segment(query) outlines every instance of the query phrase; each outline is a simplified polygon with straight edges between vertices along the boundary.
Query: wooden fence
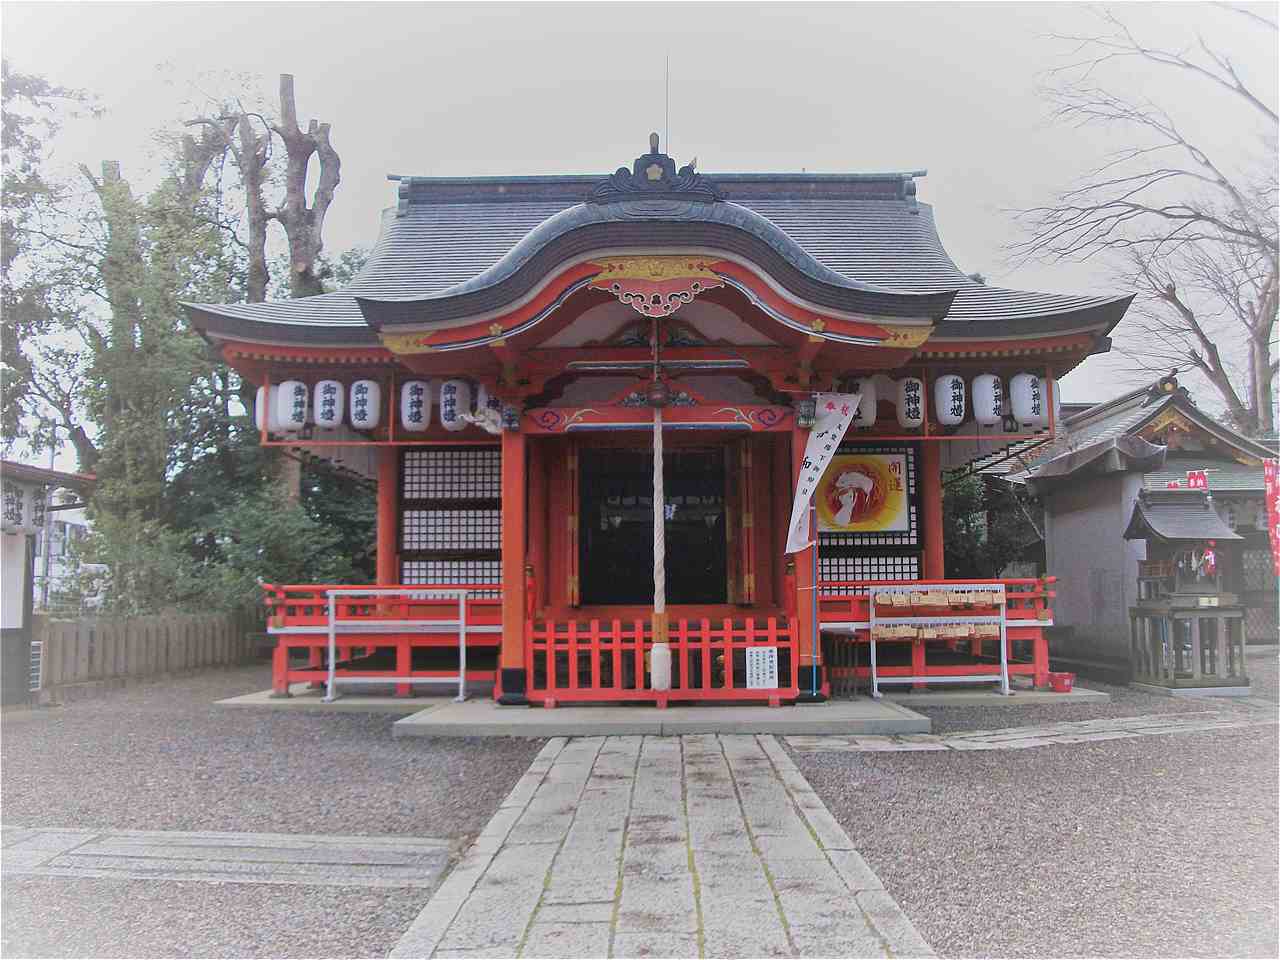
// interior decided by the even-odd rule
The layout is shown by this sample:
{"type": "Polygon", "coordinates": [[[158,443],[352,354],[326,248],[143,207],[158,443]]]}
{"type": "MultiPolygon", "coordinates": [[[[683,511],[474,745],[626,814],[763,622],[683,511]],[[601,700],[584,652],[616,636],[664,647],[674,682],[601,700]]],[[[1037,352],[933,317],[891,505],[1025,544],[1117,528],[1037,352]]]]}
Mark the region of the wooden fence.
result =
{"type": "Polygon", "coordinates": [[[107,617],[57,621],[40,615],[33,619],[33,690],[38,670],[39,690],[54,690],[72,685],[128,678],[147,678],[210,667],[237,665],[253,658],[261,641],[263,626],[261,618],[252,612],[196,615],[167,614],[135,617],[107,617]]]}

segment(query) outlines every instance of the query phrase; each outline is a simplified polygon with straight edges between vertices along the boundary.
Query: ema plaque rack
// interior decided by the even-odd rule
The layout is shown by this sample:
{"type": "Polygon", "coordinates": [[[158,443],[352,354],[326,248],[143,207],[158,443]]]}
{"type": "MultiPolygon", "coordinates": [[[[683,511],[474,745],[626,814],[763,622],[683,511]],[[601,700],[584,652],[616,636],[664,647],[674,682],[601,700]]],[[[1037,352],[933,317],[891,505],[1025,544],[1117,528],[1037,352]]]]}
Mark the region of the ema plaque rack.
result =
{"type": "Polygon", "coordinates": [[[870,590],[870,679],[873,698],[881,698],[877,668],[877,641],[919,641],[931,639],[998,639],[1000,666],[999,674],[977,674],[937,676],[893,676],[882,681],[888,683],[999,683],[1001,695],[1009,695],[1009,688],[1006,593],[1004,584],[948,583],[944,585],[888,586],[870,590]]]}

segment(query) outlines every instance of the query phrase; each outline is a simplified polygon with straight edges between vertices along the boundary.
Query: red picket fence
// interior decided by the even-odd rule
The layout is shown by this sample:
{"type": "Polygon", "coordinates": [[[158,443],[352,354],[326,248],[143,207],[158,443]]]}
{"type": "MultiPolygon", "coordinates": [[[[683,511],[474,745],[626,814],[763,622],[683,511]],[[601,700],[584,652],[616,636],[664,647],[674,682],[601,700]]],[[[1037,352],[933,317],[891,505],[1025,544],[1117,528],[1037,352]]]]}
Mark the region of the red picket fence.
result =
{"type": "MultiPolygon", "coordinates": [[[[456,674],[457,627],[422,630],[419,625],[454,620],[459,616],[457,599],[421,596],[399,597],[339,596],[335,600],[336,620],[358,622],[341,628],[336,647],[340,675],[373,678],[388,676],[438,677],[456,674]]],[[[358,589],[358,585],[332,584],[283,585],[264,584],[268,632],[274,639],[272,691],[287,694],[290,683],[321,683],[327,678],[328,612],[327,589],[358,589]]],[[[466,602],[468,651],[479,648],[468,661],[467,680],[492,683],[496,678],[496,648],[500,644],[502,617],[501,585],[495,584],[419,584],[385,587],[410,594],[467,589],[471,594],[466,602]]],[[[408,695],[408,684],[396,684],[397,695],[408,695]]]]}
{"type": "Polygon", "coordinates": [[[650,620],[560,620],[530,621],[526,627],[529,700],[553,707],[559,702],[649,701],[665,706],[670,701],[766,701],[774,704],[798,696],[799,653],[795,618],[763,617],[671,620],[668,636],[672,656],[672,682],[670,691],[653,691],[647,663],[652,646],[652,630],[650,620]],[[747,651],[754,648],[775,648],[777,652],[777,687],[748,687],[746,673],[747,651]]]}

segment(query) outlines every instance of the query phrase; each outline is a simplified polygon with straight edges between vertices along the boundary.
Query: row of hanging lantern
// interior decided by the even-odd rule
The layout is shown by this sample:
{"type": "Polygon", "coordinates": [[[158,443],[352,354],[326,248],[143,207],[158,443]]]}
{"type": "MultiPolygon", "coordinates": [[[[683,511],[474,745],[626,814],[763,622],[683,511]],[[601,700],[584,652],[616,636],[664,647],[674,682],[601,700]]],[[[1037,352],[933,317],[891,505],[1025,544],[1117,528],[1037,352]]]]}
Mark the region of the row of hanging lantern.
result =
{"type": "Polygon", "coordinates": [[[0,530],[7,534],[36,534],[43,528],[48,501],[49,488],[41,484],[20,483],[6,477],[0,483],[0,530]]]}
{"type": "MultiPolygon", "coordinates": [[[[968,400],[972,400],[972,419],[982,427],[1001,425],[1007,417],[1012,417],[1017,429],[1034,429],[1048,426],[1050,421],[1048,395],[1052,388],[1055,423],[1061,407],[1057,382],[1023,371],[1010,378],[1007,387],[998,375],[984,373],[973,378],[972,387],[967,391],[965,378],[957,374],[943,374],[933,381],[932,408],[936,421],[943,426],[956,426],[966,421],[969,410],[968,400]]],[[[884,375],[853,379],[847,389],[862,396],[853,424],[859,428],[870,428],[876,425],[879,401],[884,400],[896,406],[898,425],[905,429],[917,429],[923,425],[925,384],[920,378],[906,377],[896,381],[884,375]]]]}
{"type": "MultiPolygon", "coordinates": [[[[255,421],[258,430],[273,433],[294,433],[311,424],[323,429],[335,429],[346,424],[357,431],[372,431],[381,424],[383,387],[379,381],[362,378],[345,387],[339,380],[319,380],[310,390],[301,380],[287,380],[270,387],[270,397],[266,387],[258,387],[255,408],[255,421]]],[[[489,410],[500,410],[500,401],[481,384],[474,392],[470,381],[459,379],[443,380],[407,380],[400,384],[398,411],[400,429],[410,433],[426,431],[430,425],[433,403],[438,402],[440,425],[450,431],[459,431],[489,410]]]]}

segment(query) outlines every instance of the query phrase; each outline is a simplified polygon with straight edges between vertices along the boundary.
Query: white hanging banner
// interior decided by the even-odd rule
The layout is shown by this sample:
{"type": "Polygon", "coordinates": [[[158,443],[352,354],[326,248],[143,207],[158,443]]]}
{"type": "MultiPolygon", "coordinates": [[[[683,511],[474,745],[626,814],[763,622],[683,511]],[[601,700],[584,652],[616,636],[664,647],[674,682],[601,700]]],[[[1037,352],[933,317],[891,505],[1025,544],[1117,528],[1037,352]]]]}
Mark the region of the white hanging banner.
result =
{"type": "Polygon", "coordinates": [[[786,546],[784,553],[794,553],[805,549],[814,542],[810,537],[808,511],[809,504],[821,478],[836,452],[859,406],[860,394],[842,394],[820,393],[815,395],[816,402],[815,423],[810,433],[799,475],[786,546]]]}

